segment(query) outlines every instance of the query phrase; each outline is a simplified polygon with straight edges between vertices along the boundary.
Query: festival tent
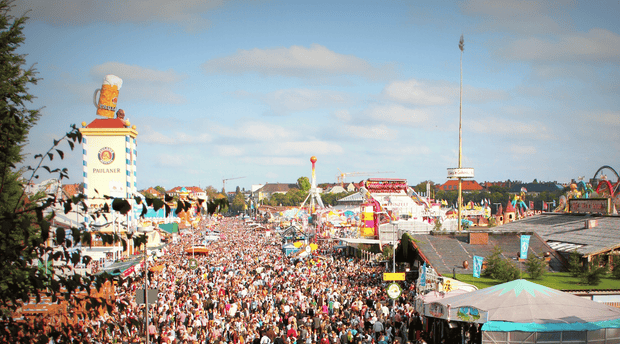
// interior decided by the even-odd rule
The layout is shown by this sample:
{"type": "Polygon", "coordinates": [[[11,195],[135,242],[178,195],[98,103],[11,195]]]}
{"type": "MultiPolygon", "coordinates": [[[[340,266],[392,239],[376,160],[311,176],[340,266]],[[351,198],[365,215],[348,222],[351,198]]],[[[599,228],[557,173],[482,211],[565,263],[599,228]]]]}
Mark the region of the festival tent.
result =
{"type": "Polygon", "coordinates": [[[572,341],[582,343],[618,343],[620,339],[620,309],[520,279],[468,293],[436,300],[425,306],[425,316],[450,320],[482,324],[483,343],[566,343],[572,341]]]}

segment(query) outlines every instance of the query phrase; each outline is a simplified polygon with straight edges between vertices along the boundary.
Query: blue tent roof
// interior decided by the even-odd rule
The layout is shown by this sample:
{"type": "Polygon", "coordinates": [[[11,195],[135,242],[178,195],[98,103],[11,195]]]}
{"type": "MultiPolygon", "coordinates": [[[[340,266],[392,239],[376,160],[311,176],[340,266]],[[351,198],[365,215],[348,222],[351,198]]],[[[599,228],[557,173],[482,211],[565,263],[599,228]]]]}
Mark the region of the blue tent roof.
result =
{"type": "Polygon", "coordinates": [[[459,295],[439,299],[425,307],[425,313],[434,313],[427,315],[459,321],[474,321],[483,324],[482,330],[506,332],[511,331],[538,332],[573,331],[589,331],[604,328],[620,328],[620,309],[609,306],[550,288],[526,280],[521,279],[459,295]]]}

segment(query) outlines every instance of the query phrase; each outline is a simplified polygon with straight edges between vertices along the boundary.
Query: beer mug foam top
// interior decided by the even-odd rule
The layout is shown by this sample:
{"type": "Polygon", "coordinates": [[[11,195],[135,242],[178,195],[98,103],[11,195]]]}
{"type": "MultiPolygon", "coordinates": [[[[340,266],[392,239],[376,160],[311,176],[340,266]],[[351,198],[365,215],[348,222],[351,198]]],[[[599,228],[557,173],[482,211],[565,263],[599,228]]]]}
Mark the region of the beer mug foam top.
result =
{"type": "Polygon", "coordinates": [[[114,75],[106,75],[103,82],[101,89],[95,90],[94,97],[94,104],[97,108],[97,115],[109,118],[114,118],[119,91],[122,86],[122,79],[114,75]],[[97,97],[97,93],[99,93],[99,97],[97,97]]]}

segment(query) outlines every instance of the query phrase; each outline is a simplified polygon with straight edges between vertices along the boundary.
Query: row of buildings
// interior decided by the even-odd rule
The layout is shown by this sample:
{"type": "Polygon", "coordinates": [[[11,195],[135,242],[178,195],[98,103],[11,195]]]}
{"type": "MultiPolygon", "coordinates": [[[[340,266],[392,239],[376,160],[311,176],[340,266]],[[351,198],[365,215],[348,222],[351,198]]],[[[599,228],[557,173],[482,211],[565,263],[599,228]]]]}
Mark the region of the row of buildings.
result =
{"type": "MultiPolygon", "coordinates": [[[[463,180],[462,189],[464,193],[490,191],[493,186],[508,188],[508,192],[516,194],[522,192],[524,188],[529,195],[536,195],[543,192],[556,192],[565,188],[567,186],[556,182],[535,183],[510,182],[487,182],[479,183],[473,180],[463,180]]],[[[27,185],[27,192],[31,194],[38,192],[53,193],[62,198],[72,197],[84,191],[81,183],[71,184],[61,184],[57,179],[50,179],[40,183],[27,185]]],[[[242,190],[247,201],[251,199],[257,203],[265,199],[269,199],[275,194],[284,194],[293,189],[300,189],[296,183],[265,183],[252,186],[250,190],[242,190]]],[[[165,191],[167,195],[174,196],[188,195],[192,198],[208,199],[205,189],[197,186],[178,186],[165,191]]],[[[334,194],[355,192],[359,190],[363,182],[351,182],[343,185],[339,184],[322,184],[318,192],[334,194]]],[[[457,191],[459,181],[451,179],[442,184],[433,185],[434,191],[457,191]]],[[[158,197],[164,197],[162,193],[153,187],[138,191],[143,194],[149,194],[158,197]]],[[[228,192],[229,199],[235,196],[235,192],[228,192]]]]}

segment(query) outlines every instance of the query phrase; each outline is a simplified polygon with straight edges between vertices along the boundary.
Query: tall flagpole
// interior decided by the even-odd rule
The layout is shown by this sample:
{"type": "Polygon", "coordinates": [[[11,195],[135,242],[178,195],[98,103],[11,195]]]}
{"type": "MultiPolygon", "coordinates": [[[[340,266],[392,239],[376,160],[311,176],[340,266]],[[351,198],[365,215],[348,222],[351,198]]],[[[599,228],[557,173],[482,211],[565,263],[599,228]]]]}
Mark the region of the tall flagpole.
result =
{"type": "MultiPolygon", "coordinates": [[[[462,167],[462,92],[463,76],[462,60],[464,49],[464,38],[462,34],[459,43],[459,49],[461,50],[460,63],[460,90],[459,113],[459,141],[458,164],[458,168],[461,169],[462,167]]],[[[462,217],[462,179],[460,176],[458,179],[458,213],[457,228],[459,232],[462,230],[461,215],[462,217]]]]}

